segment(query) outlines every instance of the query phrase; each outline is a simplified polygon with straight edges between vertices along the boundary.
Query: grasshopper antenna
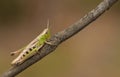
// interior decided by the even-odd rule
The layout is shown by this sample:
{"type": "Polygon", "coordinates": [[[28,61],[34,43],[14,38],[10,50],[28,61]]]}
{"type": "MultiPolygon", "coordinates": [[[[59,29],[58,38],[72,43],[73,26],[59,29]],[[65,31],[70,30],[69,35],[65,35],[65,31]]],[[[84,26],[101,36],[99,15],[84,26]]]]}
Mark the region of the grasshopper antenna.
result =
{"type": "Polygon", "coordinates": [[[47,23],[47,29],[48,29],[50,25],[49,20],[48,18],[47,23]]]}

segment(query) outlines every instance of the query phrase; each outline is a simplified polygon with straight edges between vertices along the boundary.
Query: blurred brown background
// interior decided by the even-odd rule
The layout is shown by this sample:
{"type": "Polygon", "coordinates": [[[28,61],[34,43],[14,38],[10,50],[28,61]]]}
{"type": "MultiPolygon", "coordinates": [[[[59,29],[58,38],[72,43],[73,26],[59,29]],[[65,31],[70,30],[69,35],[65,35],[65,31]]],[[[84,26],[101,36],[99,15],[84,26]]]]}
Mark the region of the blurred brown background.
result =
{"type": "MultiPolygon", "coordinates": [[[[71,77],[120,77],[120,23],[120,1],[113,6],[113,7],[94,22],[91,24],[86,28],[73,37],[61,44],[55,51],[44,58],[43,59],[24,71],[24,72],[20,73],[17,77],[71,77]]],[[[10,62],[17,57],[12,57],[10,56],[10,52],[14,51],[26,45],[31,41],[45,28],[46,28],[47,19],[50,19],[50,28],[52,35],[66,28],[78,20],[82,17],[88,12],[97,6],[102,0],[0,0],[0,75],[7,70],[10,66],[10,62]]]]}

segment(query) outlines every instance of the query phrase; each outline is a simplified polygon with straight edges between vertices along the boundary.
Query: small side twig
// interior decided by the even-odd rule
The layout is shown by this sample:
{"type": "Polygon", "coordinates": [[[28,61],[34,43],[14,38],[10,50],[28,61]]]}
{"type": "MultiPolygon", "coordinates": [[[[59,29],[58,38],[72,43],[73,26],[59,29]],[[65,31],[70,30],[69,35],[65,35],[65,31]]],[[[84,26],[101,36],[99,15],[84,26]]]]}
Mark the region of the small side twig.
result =
{"type": "Polygon", "coordinates": [[[37,54],[35,55],[31,58],[26,61],[22,64],[18,66],[14,66],[9,69],[1,76],[4,77],[13,77],[15,76],[27,68],[41,59],[56,49],[58,45],[62,43],[64,41],[71,37],[83,29],[89,24],[95,20],[107,10],[116,2],[119,0],[105,0],[99,4],[96,8],[91,11],[78,21],[72,25],[70,26],[66,29],[60,32],[59,32],[53,36],[51,38],[49,41],[54,44],[56,45],[49,45],[45,44],[43,48],[40,50],[39,49],[40,54],[37,54]]]}

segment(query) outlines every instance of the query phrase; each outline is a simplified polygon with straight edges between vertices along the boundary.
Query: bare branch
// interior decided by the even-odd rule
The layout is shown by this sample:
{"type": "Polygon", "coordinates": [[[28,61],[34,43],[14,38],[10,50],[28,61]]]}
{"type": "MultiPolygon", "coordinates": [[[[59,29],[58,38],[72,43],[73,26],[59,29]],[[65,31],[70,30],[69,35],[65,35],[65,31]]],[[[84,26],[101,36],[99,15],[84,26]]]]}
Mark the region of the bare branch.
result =
{"type": "Polygon", "coordinates": [[[39,50],[40,54],[37,54],[35,55],[31,58],[26,61],[22,64],[18,66],[13,66],[1,76],[4,77],[13,77],[15,76],[30,66],[40,60],[47,55],[56,49],[58,45],[62,43],[64,41],[68,39],[83,29],[87,26],[92,22],[95,20],[107,10],[116,2],[119,0],[105,0],[99,4],[96,8],[91,11],[78,21],[70,26],[66,29],[60,32],[59,32],[50,38],[52,39],[48,40],[53,44],[55,45],[49,45],[45,44],[43,48],[39,50]]]}

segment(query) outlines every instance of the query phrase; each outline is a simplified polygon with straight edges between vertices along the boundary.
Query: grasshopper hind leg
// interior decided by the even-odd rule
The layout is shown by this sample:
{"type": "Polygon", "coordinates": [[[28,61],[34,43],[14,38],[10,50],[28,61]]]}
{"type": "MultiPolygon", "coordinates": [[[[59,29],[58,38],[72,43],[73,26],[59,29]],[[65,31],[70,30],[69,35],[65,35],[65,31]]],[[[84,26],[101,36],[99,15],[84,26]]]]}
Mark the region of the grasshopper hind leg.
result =
{"type": "Polygon", "coordinates": [[[11,56],[13,56],[21,53],[24,49],[25,48],[22,48],[18,50],[10,53],[11,56]]]}

